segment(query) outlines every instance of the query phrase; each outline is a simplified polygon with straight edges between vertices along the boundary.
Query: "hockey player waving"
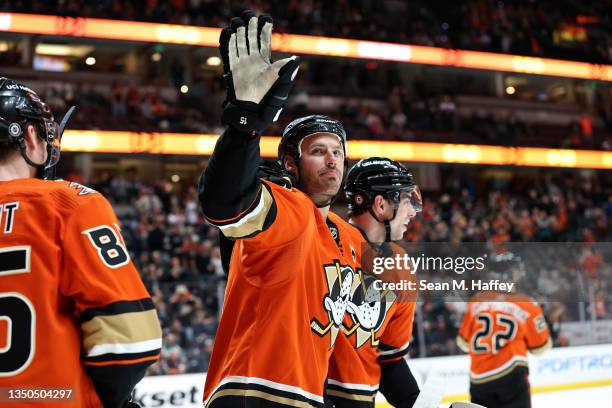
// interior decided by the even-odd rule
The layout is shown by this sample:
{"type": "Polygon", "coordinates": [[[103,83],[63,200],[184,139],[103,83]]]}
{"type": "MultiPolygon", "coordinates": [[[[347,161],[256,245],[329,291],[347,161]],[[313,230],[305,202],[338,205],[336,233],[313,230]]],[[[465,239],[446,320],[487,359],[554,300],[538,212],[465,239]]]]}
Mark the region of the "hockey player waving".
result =
{"type": "Polygon", "coordinates": [[[199,195],[206,220],[218,227],[225,237],[235,241],[231,256],[225,302],[206,379],[204,398],[206,407],[237,407],[324,406],[323,394],[329,359],[351,294],[356,273],[357,251],[360,239],[359,232],[328,209],[340,189],[346,168],[346,136],[342,125],[336,120],[322,116],[312,116],[295,120],[285,130],[279,148],[279,157],[284,168],[294,180],[296,187],[287,188],[259,178],[257,172],[260,156],[259,142],[262,131],[280,115],[298,68],[298,58],[293,57],[271,63],[272,18],[245,13],[221,33],[220,46],[228,89],[222,120],[226,127],[200,180],[199,195]]]}

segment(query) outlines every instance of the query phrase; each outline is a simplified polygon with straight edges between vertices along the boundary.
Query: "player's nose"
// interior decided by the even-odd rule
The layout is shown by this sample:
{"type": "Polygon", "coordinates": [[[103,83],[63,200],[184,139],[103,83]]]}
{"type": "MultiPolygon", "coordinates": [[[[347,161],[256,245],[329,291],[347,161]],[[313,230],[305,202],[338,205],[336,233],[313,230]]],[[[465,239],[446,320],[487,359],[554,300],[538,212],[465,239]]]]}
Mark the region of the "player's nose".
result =
{"type": "Polygon", "coordinates": [[[337,162],[336,158],[332,152],[328,152],[325,156],[325,163],[328,168],[336,168],[337,166],[337,162]]]}

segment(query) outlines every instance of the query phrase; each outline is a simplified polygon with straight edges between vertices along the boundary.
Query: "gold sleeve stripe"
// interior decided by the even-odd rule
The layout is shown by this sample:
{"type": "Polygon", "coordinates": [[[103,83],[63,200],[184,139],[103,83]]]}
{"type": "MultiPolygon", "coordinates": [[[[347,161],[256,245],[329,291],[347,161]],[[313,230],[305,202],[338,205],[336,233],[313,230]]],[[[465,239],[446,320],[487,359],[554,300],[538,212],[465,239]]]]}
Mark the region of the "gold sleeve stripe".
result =
{"type": "Polygon", "coordinates": [[[528,363],[526,361],[519,360],[515,361],[511,361],[511,364],[499,371],[493,370],[491,371],[495,373],[484,377],[475,378],[471,375],[470,382],[474,384],[481,384],[495,380],[505,376],[515,369],[516,367],[521,366],[528,367],[528,363]]]}
{"type": "Polygon", "coordinates": [[[533,348],[534,349],[529,349],[530,354],[538,355],[543,353],[552,348],[552,342],[550,338],[550,336],[545,343],[541,346],[533,348]]]}
{"type": "Polygon", "coordinates": [[[313,404],[306,402],[291,399],[291,398],[282,397],[271,394],[264,391],[243,389],[225,389],[216,393],[208,402],[205,406],[209,408],[215,399],[227,396],[251,398],[263,399],[281,405],[300,408],[312,408],[313,404]]]}
{"type": "Polygon", "coordinates": [[[264,223],[269,212],[272,207],[274,200],[268,188],[262,188],[260,201],[255,209],[251,212],[243,217],[238,221],[234,223],[225,225],[219,227],[225,236],[229,238],[242,238],[263,230],[264,223]]]}
{"type": "Polygon", "coordinates": [[[369,395],[362,395],[349,393],[336,390],[329,390],[329,389],[326,391],[328,395],[334,396],[349,400],[357,401],[370,402],[374,402],[375,398],[375,395],[367,396],[369,395]]]}
{"type": "Polygon", "coordinates": [[[96,362],[90,361],[83,361],[84,364],[90,366],[95,366],[100,367],[112,365],[132,365],[152,361],[154,362],[159,359],[159,354],[149,356],[136,359],[124,360],[97,361],[96,362]]]}
{"type": "Polygon", "coordinates": [[[459,348],[464,352],[469,352],[469,344],[462,336],[458,335],[456,338],[456,342],[459,348]]]}
{"type": "Polygon", "coordinates": [[[89,356],[92,350],[97,346],[113,344],[122,345],[126,345],[125,349],[143,349],[137,352],[153,350],[153,346],[158,343],[161,347],[161,331],[155,310],[147,310],[138,312],[126,313],[115,315],[97,316],[83,323],[81,326],[83,334],[83,344],[86,354],[89,356]],[[129,347],[130,344],[138,345],[139,346],[129,347]]]}

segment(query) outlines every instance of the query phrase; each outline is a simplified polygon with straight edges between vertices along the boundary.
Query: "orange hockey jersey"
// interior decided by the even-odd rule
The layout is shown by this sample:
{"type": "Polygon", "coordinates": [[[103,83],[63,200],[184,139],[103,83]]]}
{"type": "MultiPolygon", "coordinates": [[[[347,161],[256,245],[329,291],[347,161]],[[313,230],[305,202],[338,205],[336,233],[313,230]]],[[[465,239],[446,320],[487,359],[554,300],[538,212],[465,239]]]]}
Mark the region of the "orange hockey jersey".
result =
{"type": "Polygon", "coordinates": [[[289,190],[264,180],[256,203],[248,213],[231,220],[221,221],[210,220],[229,238],[237,239],[232,252],[224,307],[206,379],[204,398],[207,407],[224,406],[238,406],[250,397],[265,401],[272,405],[323,407],[323,391],[330,355],[342,324],[347,303],[354,289],[359,241],[358,232],[341,218],[330,212],[328,218],[337,228],[337,244],[320,212],[308,196],[296,189],[289,190]],[[272,207],[277,213],[272,224],[264,232],[258,232],[272,207]]]}
{"type": "Polygon", "coordinates": [[[37,402],[31,399],[0,402],[1,407],[102,407],[96,386],[107,394],[101,398],[116,398],[118,402],[130,396],[126,383],[132,386],[144,375],[145,367],[157,360],[161,345],[161,331],[153,304],[130,259],[120,234],[118,222],[109,203],[95,191],[75,183],[29,179],[19,179],[0,183],[0,324],[0,368],[0,387],[63,390],[71,392],[68,400],[55,400],[49,395],[37,402]],[[102,385],[95,380],[108,381],[109,377],[116,379],[117,387],[102,385]],[[133,377],[126,381],[117,373],[133,377]]]}
{"type": "Polygon", "coordinates": [[[549,349],[552,345],[547,324],[543,315],[541,307],[528,296],[519,294],[505,294],[489,292],[482,292],[475,295],[468,304],[468,308],[462,320],[457,339],[459,347],[470,354],[471,360],[471,367],[470,374],[471,382],[477,384],[491,381],[505,376],[518,366],[527,366],[527,350],[534,354],[539,354],[549,349]]]}
{"type": "MultiPolygon", "coordinates": [[[[359,284],[347,310],[349,317],[345,323],[345,333],[338,338],[330,363],[327,388],[327,394],[333,397],[351,401],[354,407],[373,407],[381,376],[380,363],[391,362],[404,357],[407,353],[412,334],[416,295],[416,291],[409,294],[375,289],[374,283],[377,279],[383,282],[397,282],[402,278],[408,278],[415,282],[414,275],[410,275],[409,271],[401,271],[393,269],[378,275],[365,272],[359,273],[359,284]]],[[[357,257],[363,261],[362,269],[372,271],[371,265],[375,252],[372,247],[364,240],[362,250],[357,257]]],[[[391,244],[392,252],[386,256],[404,253],[403,249],[395,244],[391,244]]]]}

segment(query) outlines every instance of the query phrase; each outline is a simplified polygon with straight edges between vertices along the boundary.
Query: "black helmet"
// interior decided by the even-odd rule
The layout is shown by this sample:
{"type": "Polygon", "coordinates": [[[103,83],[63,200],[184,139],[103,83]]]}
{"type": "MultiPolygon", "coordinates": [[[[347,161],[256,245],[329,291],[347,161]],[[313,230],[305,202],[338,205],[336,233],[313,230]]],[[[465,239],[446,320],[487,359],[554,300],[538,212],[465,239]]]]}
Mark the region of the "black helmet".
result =
{"type": "Polygon", "coordinates": [[[419,212],[422,208],[422,204],[420,192],[414,181],[413,173],[400,163],[387,158],[375,157],[361,160],[350,168],[347,176],[345,192],[351,214],[358,215],[370,209],[374,199],[378,195],[382,195],[394,204],[399,205],[401,192],[411,192],[411,203],[415,211],[419,212]],[[356,196],[362,196],[363,200],[358,204],[356,196]]]}
{"type": "Polygon", "coordinates": [[[284,130],[278,149],[278,154],[279,160],[283,163],[285,156],[292,156],[296,161],[300,159],[301,151],[301,143],[305,137],[317,133],[326,132],[334,134],[338,136],[343,147],[345,159],[347,155],[346,142],[346,133],[341,123],[335,119],[322,115],[312,115],[293,120],[284,130]]]}
{"type": "Polygon", "coordinates": [[[517,274],[522,275],[524,271],[524,264],[521,257],[509,251],[502,252],[491,255],[491,261],[489,264],[490,272],[496,275],[503,280],[510,280],[516,278],[512,275],[517,274]]]}
{"type": "Polygon", "coordinates": [[[361,160],[350,169],[348,173],[345,188],[345,193],[348,203],[349,214],[356,216],[368,211],[374,219],[384,225],[386,233],[385,241],[391,241],[391,227],[390,223],[396,216],[400,204],[402,191],[408,193],[413,209],[417,212],[422,211],[422,201],[420,191],[414,180],[412,173],[404,166],[398,162],[387,158],[375,157],[361,160]],[[377,195],[381,195],[393,204],[393,216],[389,219],[381,220],[373,211],[372,206],[377,195]]]}
{"type": "Polygon", "coordinates": [[[32,89],[11,79],[0,77],[0,145],[8,146],[13,145],[18,147],[25,161],[30,165],[39,169],[39,173],[46,179],[53,175],[54,166],[59,162],[61,137],[65,126],[74,109],[74,106],[67,112],[61,125],[57,124],[49,107],[38,96],[32,89]],[[42,163],[35,163],[27,156],[24,138],[24,134],[29,123],[37,127],[38,135],[47,143],[47,160],[42,163]]]}

